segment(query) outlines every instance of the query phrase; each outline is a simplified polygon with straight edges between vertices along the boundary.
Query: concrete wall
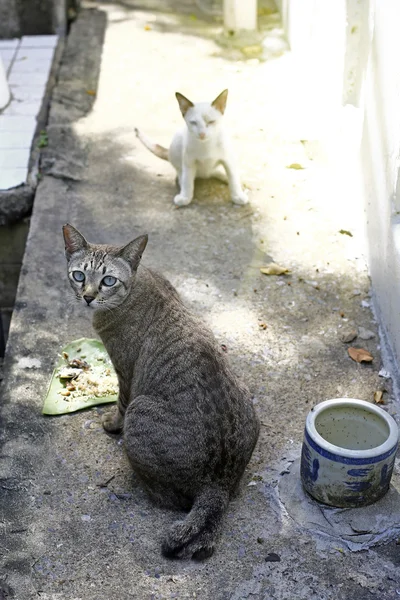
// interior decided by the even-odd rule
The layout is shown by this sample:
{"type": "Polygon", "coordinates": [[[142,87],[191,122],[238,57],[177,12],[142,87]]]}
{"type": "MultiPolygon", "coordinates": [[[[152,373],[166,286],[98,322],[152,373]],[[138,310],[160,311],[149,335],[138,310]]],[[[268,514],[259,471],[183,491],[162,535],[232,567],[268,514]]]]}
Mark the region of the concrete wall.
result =
{"type": "Polygon", "coordinates": [[[29,219],[25,219],[10,226],[0,226],[0,359],[3,355],[13,307],[15,300],[20,272],[29,228],[29,219]]]}
{"type": "Polygon", "coordinates": [[[396,361],[400,361],[400,85],[400,0],[277,0],[290,46],[299,64],[300,76],[309,87],[311,111],[322,114],[324,119],[336,125],[345,123],[348,128],[347,137],[356,167],[350,177],[360,182],[359,189],[364,209],[368,260],[374,295],[374,303],[382,328],[386,334],[396,361]]]}
{"type": "Polygon", "coordinates": [[[361,142],[361,161],[364,185],[369,249],[369,259],[370,271],[376,298],[376,303],[382,323],[388,334],[398,365],[400,360],[400,190],[399,181],[400,153],[400,70],[399,66],[400,48],[400,3],[396,0],[375,1],[373,15],[373,31],[364,86],[364,124],[361,142]]]}
{"type": "Polygon", "coordinates": [[[1,0],[0,5],[0,39],[7,38],[11,38],[19,35],[20,29],[20,24],[18,11],[17,0],[1,0]]]}
{"type": "Polygon", "coordinates": [[[66,32],[67,24],[67,12],[69,8],[76,9],[78,0],[0,0],[0,39],[4,39],[16,37],[20,37],[24,35],[43,35],[56,33],[62,35],[66,32]]]}

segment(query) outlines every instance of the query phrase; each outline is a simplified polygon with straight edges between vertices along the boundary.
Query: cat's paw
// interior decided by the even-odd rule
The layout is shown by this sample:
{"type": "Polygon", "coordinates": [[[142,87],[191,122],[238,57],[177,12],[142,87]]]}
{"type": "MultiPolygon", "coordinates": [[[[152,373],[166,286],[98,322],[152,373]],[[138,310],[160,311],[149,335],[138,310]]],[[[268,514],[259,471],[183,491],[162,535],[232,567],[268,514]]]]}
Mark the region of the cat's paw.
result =
{"type": "Polygon", "coordinates": [[[192,199],[193,198],[189,198],[181,194],[179,194],[174,197],[174,204],[177,206],[182,207],[180,206],[185,206],[191,203],[192,199]]]}
{"type": "Polygon", "coordinates": [[[123,425],[123,420],[119,413],[112,412],[108,412],[102,416],[102,425],[104,430],[110,433],[117,433],[121,432],[123,425]]]}
{"type": "Polygon", "coordinates": [[[248,204],[249,200],[246,192],[244,191],[240,191],[239,193],[232,196],[232,198],[231,198],[233,203],[239,205],[243,205],[248,204]]]}

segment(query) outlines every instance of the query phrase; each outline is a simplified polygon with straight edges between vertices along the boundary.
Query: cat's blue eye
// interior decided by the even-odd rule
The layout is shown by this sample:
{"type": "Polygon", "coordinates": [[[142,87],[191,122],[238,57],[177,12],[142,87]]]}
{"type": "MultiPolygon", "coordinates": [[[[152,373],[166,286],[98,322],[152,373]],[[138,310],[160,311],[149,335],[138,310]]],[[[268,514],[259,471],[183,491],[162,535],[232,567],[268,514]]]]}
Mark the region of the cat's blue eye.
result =
{"type": "Polygon", "coordinates": [[[209,120],[208,125],[212,125],[215,124],[215,120],[211,121],[210,122],[209,120]]]}
{"type": "Polygon", "coordinates": [[[104,285],[108,287],[114,286],[117,281],[117,280],[115,277],[111,276],[107,276],[103,278],[102,283],[104,285]]]}
{"type": "Polygon", "coordinates": [[[73,270],[72,275],[75,281],[79,282],[83,282],[85,280],[85,276],[83,272],[79,271],[74,271],[73,270]]]}
{"type": "Polygon", "coordinates": [[[191,119],[190,124],[195,126],[196,124],[197,126],[197,121],[193,120],[192,121],[191,119]]]}

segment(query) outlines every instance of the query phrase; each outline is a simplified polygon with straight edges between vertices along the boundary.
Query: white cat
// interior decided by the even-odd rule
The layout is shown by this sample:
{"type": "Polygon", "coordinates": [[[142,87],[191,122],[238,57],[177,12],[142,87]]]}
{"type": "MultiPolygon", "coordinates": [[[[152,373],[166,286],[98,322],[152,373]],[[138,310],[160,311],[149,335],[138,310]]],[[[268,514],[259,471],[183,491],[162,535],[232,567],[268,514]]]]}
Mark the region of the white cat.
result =
{"type": "Polygon", "coordinates": [[[170,162],[176,168],[180,192],[174,199],[174,203],[178,206],[189,205],[193,198],[195,177],[204,178],[215,177],[228,183],[233,203],[241,205],[248,203],[247,194],[242,189],[233,158],[230,142],[223,129],[222,117],[225,111],[228,93],[225,89],[212,103],[193,103],[181,94],[175,93],[187,127],[179,131],[174,135],[169,150],[151,141],[136,128],[135,134],[147,148],[157,156],[170,162]],[[217,168],[221,165],[225,170],[226,174],[217,168]]]}

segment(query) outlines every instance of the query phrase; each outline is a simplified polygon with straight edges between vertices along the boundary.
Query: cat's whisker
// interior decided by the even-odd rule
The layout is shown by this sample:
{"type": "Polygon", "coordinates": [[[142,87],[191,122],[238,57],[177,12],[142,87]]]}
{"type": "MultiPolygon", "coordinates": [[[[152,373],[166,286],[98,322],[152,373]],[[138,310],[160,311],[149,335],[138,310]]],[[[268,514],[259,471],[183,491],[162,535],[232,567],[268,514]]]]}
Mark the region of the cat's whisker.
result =
{"type": "Polygon", "coordinates": [[[65,300],[68,310],[74,310],[74,308],[76,305],[78,301],[76,296],[74,295],[70,296],[68,296],[65,300]]]}

